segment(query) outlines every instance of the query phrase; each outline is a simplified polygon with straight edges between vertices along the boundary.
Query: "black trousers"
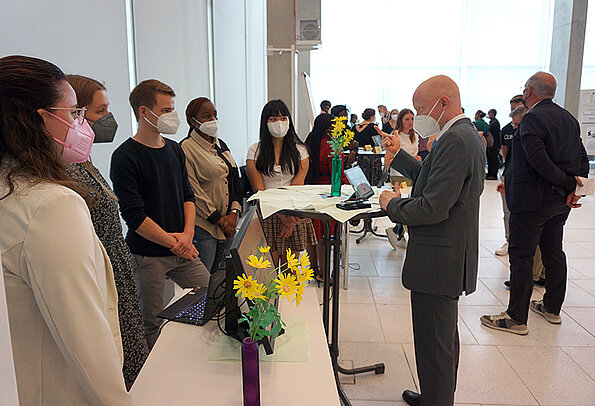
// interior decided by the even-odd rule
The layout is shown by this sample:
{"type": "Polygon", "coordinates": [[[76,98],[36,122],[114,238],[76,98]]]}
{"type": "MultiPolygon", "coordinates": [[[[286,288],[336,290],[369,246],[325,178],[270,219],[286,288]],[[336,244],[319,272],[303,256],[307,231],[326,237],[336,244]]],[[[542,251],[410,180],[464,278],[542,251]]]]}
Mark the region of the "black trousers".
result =
{"type": "Polygon", "coordinates": [[[563,228],[568,217],[570,210],[565,204],[565,198],[552,191],[547,190],[544,196],[544,201],[540,210],[527,213],[511,213],[509,225],[510,230],[509,243],[509,255],[511,276],[510,283],[510,293],[508,311],[509,316],[519,322],[526,324],[528,318],[529,304],[533,289],[532,270],[534,253],[538,244],[541,250],[542,261],[546,271],[545,294],[543,298],[545,310],[558,315],[565,297],[567,278],[567,270],[566,257],[562,248],[563,228]]]}
{"type": "Polygon", "coordinates": [[[488,165],[487,174],[488,177],[497,177],[498,173],[499,165],[499,160],[498,156],[500,148],[499,146],[497,147],[489,147],[486,149],[487,167],[488,165]]]}
{"type": "Polygon", "coordinates": [[[411,291],[411,297],[414,340],[417,370],[419,379],[423,406],[452,406],[454,402],[454,394],[456,387],[457,373],[459,358],[458,311],[458,298],[433,295],[411,291]]]}

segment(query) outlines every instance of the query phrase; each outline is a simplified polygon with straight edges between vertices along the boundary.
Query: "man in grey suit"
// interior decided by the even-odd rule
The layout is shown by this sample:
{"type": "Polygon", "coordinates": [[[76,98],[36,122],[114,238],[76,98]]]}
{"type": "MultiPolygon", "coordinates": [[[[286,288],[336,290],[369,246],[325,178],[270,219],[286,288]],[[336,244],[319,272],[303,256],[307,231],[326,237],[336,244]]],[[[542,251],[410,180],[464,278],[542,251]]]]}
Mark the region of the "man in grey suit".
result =
{"type": "Polygon", "coordinates": [[[390,166],[414,181],[411,197],[402,199],[399,192],[384,191],[380,197],[380,204],[392,221],[408,225],[410,238],[402,274],[403,285],[411,291],[411,300],[416,361],[421,394],[406,390],[403,394],[404,400],[411,405],[451,406],[454,402],[459,353],[458,320],[458,298],[464,290],[468,295],[476,289],[478,260],[479,206],[484,184],[486,159],[482,139],[468,118],[462,113],[459,90],[455,82],[445,76],[435,76],[420,84],[413,96],[413,104],[417,114],[413,126],[421,137],[436,137],[429,154],[423,163],[401,150],[398,138],[383,134],[385,148],[395,155],[390,166]]]}

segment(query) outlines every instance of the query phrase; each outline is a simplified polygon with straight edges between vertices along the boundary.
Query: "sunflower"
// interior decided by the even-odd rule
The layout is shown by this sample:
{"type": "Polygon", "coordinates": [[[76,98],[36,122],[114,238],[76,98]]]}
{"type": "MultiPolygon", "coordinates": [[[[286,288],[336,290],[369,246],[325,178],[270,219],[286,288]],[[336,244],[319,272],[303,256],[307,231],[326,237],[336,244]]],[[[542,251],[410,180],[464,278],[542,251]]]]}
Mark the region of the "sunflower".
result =
{"type": "Polygon", "coordinates": [[[300,264],[299,260],[297,259],[296,258],[294,253],[292,253],[290,248],[288,248],[286,252],[287,264],[288,267],[293,270],[300,264]]]}
{"type": "Polygon", "coordinates": [[[296,276],[297,282],[301,284],[302,283],[307,282],[313,279],[313,271],[309,266],[307,267],[302,267],[299,272],[296,276]]]}
{"type": "Polygon", "coordinates": [[[263,269],[271,267],[271,265],[270,261],[266,260],[265,261],[263,256],[259,258],[254,255],[250,255],[246,261],[251,267],[258,269],[263,269]]]}
{"type": "Polygon", "coordinates": [[[270,246],[265,246],[267,247],[261,246],[258,248],[260,252],[264,254],[265,253],[269,252],[270,250],[270,246]]]}
{"type": "Polygon", "coordinates": [[[308,254],[304,253],[300,256],[300,266],[303,268],[309,267],[310,265],[310,260],[308,254]]]}
{"type": "Polygon", "coordinates": [[[286,298],[291,303],[291,299],[295,299],[296,293],[298,291],[299,285],[294,275],[281,273],[275,281],[277,283],[276,288],[280,296],[286,298]]]}
{"type": "Polygon", "coordinates": [[[245,272],[242,276],[238,276],[234,282],[234,290],[237,290],[239,295],[245,298],[252,300],[255,296],[255,294],[261,291],[262,285],[260,284],[250,276],[246,277],[245,272]]]}
{"type": "Polygon", "coordinates": [[[263,284],[259,283],[255,284],[257,285],[254,289],[254,294],[252,299],[249,300],[260,299],[265,301],[269,299],[265,296],[266,292],[266,288],[263,284]]]}

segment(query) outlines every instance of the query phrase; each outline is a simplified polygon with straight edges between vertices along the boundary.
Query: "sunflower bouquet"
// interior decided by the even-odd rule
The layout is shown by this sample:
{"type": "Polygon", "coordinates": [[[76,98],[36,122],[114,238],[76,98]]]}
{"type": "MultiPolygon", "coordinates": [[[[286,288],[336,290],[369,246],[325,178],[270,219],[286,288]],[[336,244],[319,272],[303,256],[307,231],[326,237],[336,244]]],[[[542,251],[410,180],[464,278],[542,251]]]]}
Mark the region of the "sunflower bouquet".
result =
{"type": "Polygon", "coordinates": [[[275,300],[280,297],[285,298],[290,302],[296,302],[296,307],[300,305],[306,284],[313,279],[313,272],[310,266],[310,260],[308,255],[304,253],[298,258],[288,248],[286,252],[286,263],[279,265],[275,270],[270,261],[264,259],[264,255],[271,249],[267,247],[258,247],[262,256],[250,255],[246,261],[251,267],[257,270],[272,269],[269,273],[264,273],[262,282],[244,274],[234,279],[234,288],[237,292],[236,296],[250,300],[253,304],[245,315],[239,321],[246,321],[249,327],[248,332],[251,340],[259,341],[265,336],[276,337],[285,325],[275,305],[275,300]]]}
{"type": "Polygon", "coordinates": [[[333,123],[331,131],[330,139],[328,143],[331,147],[333,152],[332,156],[340,156],[342,151],[346,147],[351,143],[354,138],[354,132],[347,128],[346,122],[348,117],[337,117],[332,120],[333,123]]]}

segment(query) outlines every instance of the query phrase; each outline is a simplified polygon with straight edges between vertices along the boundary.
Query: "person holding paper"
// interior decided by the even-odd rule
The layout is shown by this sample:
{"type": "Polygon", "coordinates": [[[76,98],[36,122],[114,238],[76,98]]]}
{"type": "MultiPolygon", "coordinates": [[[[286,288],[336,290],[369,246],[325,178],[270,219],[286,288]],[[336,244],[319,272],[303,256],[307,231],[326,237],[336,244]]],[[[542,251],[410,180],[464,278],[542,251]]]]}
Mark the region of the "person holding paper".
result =
{"type": "Polygon", "coordinates": [[[390,166],[414,182],[410,198],[400,198],[400,192],[384,191],[380,197],[380,204],[393,222],[408,225],[410,238],[402,274],[403,285],[411,291],[411,299],[415,354],[421,394],[410,391],[403,392],[403,399],[410,405],[453,406],[459,356],[458,317],[458,299],[464,290],[468,295],[476,290],[479,249],[479,212],[480,196],[484,188],[486,156],[483,143],[472,123],[462,112],[458,87],[453,80],[445,76],[435,76],[420,84],[413,96],[413,104],[417,114],[414,120],[414,129],[423,139],[437,134],[429,154],[423,163],[401,149],[399,136],[384,136],[383,144],[394,156],[390,166]]]}
{"type": "Polygon", "coordinates": [[[528,79],[523,90],[523,102],[529,109],[522,119],[513,140],[509,166],[505,179],[506,200],[510,211],[510,229],[509,254],[511,277],[508,309],[500,314],[482,316],[480,320],[486,327],[521,335],[528,334],[527,322],[529,307],[552,324],[561,324],[560,311],[565,296],[567,273],[566,257],[562,246],[564,226],[571,208],[580,206],[577,202],[580,197],[576,195],[577,176],[587,176],[589,169],[587,154],[581,140],[579,124],[572,114],[552,101],[556,90],[556,81],[553,75],[540,71],[528,79]],[[532,272],[533,258],[538,243],[541,249],[542,260],[546,269],[545,292],[543,300],[530,301],[533,290],[532,272]]]}

